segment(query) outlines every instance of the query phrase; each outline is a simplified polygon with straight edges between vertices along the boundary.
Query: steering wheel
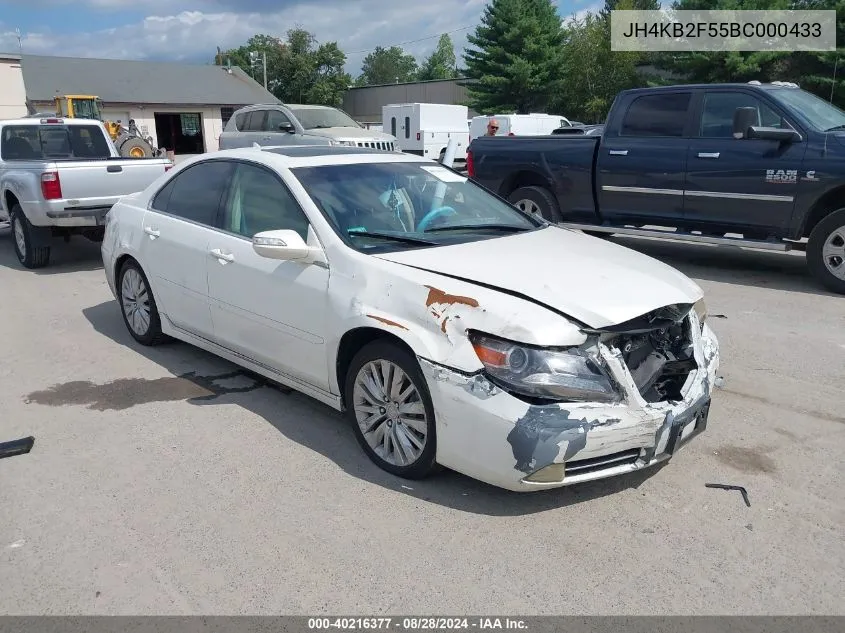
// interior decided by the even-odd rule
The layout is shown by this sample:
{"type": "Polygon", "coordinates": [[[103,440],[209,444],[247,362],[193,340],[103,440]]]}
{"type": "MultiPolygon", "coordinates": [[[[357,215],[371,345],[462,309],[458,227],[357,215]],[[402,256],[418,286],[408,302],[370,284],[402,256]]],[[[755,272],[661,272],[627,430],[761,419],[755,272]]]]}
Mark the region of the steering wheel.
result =
{"type": "Polygon", "coordinates": [[[448,206],[443,206],[431,210],[420,220],[417,226],[417,231],[426,231],[432,222],[445,215],[452,215],[456,213],[455,208],[448,206]]]}

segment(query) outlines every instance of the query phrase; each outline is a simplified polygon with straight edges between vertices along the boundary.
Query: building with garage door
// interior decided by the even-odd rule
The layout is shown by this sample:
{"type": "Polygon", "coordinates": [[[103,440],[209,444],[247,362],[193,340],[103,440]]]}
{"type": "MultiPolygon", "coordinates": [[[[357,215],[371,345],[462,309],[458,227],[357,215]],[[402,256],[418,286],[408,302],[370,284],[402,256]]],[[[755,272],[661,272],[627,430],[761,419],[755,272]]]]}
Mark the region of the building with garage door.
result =
{"type": "MultiPolygon", "coordinates": [[[[259,103],[280,103],[277,99],[240,68],[179,63],[23,55],[20,60],[27,107],[30,112],[55,112],[55,97],[66,95],[91,95],[101,98],[104,120],[120,120],[125,127],[132,118],[143,137],[152,136],[154,145],[173,151],[178,155],[194,154],[218,150],[218,139],[227,121],[238,107],[259,103]]],[[[5,89],[0,86],[0,96],[5,89]]]]}

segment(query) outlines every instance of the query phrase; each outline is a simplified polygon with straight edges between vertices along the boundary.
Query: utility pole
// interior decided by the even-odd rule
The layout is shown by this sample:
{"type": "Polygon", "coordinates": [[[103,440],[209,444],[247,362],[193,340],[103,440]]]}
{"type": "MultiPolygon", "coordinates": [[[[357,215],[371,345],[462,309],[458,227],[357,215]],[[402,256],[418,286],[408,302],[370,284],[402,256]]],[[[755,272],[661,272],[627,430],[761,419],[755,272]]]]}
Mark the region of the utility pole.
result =
{"type": "Polygon", "coordinates": [[[19,47],[19,51],[20,55],[23,55],[22,46],[22,41],[21,32],[19,28],[16,28],[15,31],[19,47]]]}
{"type": "Polygon", "coordinates": [[[266,51],[264,51],[263,54],[263,71],[264,87],[266,91],[268,86],[267,81],[267,66],[266,51]]]}

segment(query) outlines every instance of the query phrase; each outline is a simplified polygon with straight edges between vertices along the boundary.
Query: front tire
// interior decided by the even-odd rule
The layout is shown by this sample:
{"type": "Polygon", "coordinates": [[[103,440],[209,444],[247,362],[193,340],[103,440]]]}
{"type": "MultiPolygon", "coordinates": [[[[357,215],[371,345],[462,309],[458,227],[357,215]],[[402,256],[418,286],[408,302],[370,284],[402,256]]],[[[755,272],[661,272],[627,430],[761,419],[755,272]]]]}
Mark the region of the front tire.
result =
{"type": "Polygon", "coordinates": [[[821,220],[812,231],[808,241],[806,254],[809,269],[816,278],[828,289],[839,294],[845,294],[845,209],[839,209],[821,220]]]}
{"type": "Polygon", "coordinates": [[[509,202],[524,212],[541,218],[549,222],[557,223],[561,221],[561,216],[557,202],[553,194],[548,190],[542,187],[536,186],[530,186],[517,188],[508,198],[509,202]]]}
{"type": "Polygon", "coordinates": [[[161,322],[156,303],[147,278],[139,264],[133,260],[129,260],[120,268],[117,285],[120,305],[124,322],[132,337],[139,343],[146,346],[154,346],[167,340],[161,329],[161,322]]]}
{"type": "Polygon", "coordinates": [[[359,443],[364,451],[377,466],[390,473],[406,479],[422,479],[436,470],[436,439],[434,410],[427,384],[417,361],[411,354],[394,344],[383,341],[375,341],[362,348],[352,361],[345,379],[345,391],[346,413],[359,443]]]}
{"type": "Polygon", "coordinates": [[[28,269],[35,269],[44,267],[49,263],[51,250],[50,246],[35,246],[35,234],[36,229],[27,219],[20,206],[16,203],[10,211],[10,222],[15,253],[21,264],[28,269]]]}

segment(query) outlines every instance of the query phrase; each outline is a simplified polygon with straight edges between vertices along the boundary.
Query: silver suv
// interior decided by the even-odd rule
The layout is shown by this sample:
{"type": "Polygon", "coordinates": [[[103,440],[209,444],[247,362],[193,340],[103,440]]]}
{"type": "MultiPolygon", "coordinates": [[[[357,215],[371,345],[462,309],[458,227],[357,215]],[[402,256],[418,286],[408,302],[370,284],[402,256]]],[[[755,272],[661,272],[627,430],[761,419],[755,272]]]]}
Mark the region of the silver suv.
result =
{"type": "Polygon", "coordinates": [[[285,104],[281,105],[252,105],[237,110],[229,120],[219,140],[220,150],[251,146],[256,143],[262,145],[341,145],[365,147],[386,151],[395,151],[395,137],[385,133],[373,131],[363,128],[343,111],[331,107],[314,105],[285,104]]]}

